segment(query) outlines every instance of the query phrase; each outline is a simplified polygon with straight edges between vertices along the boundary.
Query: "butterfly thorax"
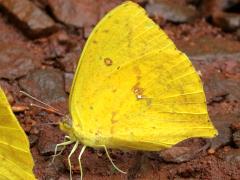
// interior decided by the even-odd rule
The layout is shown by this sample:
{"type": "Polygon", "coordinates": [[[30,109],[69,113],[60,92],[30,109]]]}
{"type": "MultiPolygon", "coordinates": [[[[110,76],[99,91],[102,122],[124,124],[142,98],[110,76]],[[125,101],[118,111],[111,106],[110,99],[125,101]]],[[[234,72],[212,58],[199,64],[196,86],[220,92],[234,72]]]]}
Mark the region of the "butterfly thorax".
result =
{"type": "Polygon", "coordinates": [[[72,141],[78,141],[85,145],[92,147],[98,147],[100,145],[104,145],[106,144],[105,139],[97,135],[97,133],[93,134],[95,135],[88,133],[84,133],[84,131],[75,131],[76,128],[74,128],[72,122],[71,118],[67,115],[65,116],[64,116],[59,124],[60,129],[64,132],[70,137],[72,141]]]}

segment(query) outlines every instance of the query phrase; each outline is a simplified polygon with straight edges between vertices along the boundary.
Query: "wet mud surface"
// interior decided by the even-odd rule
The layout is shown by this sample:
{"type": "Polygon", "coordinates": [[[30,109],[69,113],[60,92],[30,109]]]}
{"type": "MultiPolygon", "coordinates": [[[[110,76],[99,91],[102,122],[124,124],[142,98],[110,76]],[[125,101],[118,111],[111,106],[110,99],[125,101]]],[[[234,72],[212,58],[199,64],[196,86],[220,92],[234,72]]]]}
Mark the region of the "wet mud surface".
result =
{"type": "MultiPolygon", "coordinates": [[[[178,48],[187,54],[202,78],[207,97],[208,108],[212,120],[219,132],[219,136],[211,140],[197,139],[190,139],[180,143],[170,149],[155,153],[143,152],[110,150],[111,157],[121,169],[128,171],[126,176],[114,170],[104,151],[88,148],[84,154],[82,160],[84,172],[84,179],[102,180],[113,179],[139,179],[143,180],[156,179],[172,179],[176,180],[185,179],[234,180],[240,179],[240,37],[240,2],[236,0],[209,1],[201,0],[166,1],[160,0],[151,1],[139,0],[138,3],[146,9],[152,19],[160,25],[176,44],[178,48]]],[[[123,1],[117,0],[109,0],[103,1],[93,0],[89,1],[85,0],[31,0],[13,1],[0,0],[0,82],[17,117],[29,138],[35,164],[34,173],[39,180],[51,179],[62,180],[69,179],[67,156],[71,150],[71,146],[66,148],[62,155],[58,156],[52,165],[51,161],[55,145],[63,141],[64,135],[59,129],[57,124],[62,117],[49,111],[34,107],[30,107],[32,100],[20,93],[19,90],[23,90],[43,101],[59,109],[64,113],[68,113],[68,98],[72,80],[77,63],[85,43],[92,29],[105,13],[123,1]]],[[[78,150],[72,157],[74,179],[79,179],[78,150]]]]}

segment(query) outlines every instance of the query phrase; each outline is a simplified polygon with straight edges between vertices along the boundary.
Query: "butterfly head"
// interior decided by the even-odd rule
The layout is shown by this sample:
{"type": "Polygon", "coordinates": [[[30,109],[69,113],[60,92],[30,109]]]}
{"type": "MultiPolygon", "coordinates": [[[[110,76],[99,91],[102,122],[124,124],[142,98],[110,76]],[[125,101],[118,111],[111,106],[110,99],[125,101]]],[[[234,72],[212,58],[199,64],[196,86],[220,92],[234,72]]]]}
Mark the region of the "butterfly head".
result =
{"type": "Polygon", "coordinates": [[[59,124],[60,129],[64,132],[67,133],[70,137],[74,137],[72,127],[72,122],[71,118],[67,115],[62,118],[60,123],[59,124]]]}

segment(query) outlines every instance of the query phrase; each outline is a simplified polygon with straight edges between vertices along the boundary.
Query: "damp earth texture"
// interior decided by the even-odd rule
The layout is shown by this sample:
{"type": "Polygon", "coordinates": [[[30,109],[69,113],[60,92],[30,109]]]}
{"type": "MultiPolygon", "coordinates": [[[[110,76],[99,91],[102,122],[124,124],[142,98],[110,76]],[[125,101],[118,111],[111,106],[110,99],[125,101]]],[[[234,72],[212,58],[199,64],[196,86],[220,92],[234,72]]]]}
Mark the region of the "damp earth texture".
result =
{"type": "MultiPolygon", "coordinates": [[[[148,14],[166,33],[173,41],[178,49],[187,54],[202,80],[207,99],[207,104],[210,117],[219,134],[218,136],[210,140],[199,138],[188,139],[169,149],[156,152],[109,150],[110,155],[116,165],[124,171],[128,171],[127,175],[119,173],[112,166],[103,150],[87,148],[82,157],[84,180],[116,180],[127,179],[132,180],[136,179],[147,180],[152,179],[171,180],[183,179],[236,180],[240,179],[240,55],[240,2],[236,1],[172,0],[134,0],[146,10],[148,14]]],[[[50,0],[46,1],[38,0],[14,0],[10,1],[0,0],[0,85],[4,90],[15,114],[29,139],[32,153],[35,164],[34,173],[38,179],[53,179],[60,180],[69,179],[69,170],[67,158],[73,146],[68,146],[61,155],[55,158],[54,164],[51,163],[56,144],[61,143],[64,139],[65,134],[59,129],[58,124],[62,117],[52,112],[52,109],[45,110],[29,105],[35,102],[18,91],[22,90],[60,110],[64,114],[68,114],[68,99],[73,78],[80,55],[87,40],[94,27],[106,13],[124,1],[120,0],[108,0],[104,1],[94,0],[50,0]]],[[[135,73],[136,83],[132,84],[129,90],[137,101],[142,101],[149,107],[154,104],[147,95],[147,91],[140,82],[142,73],[138,66],[134,66],[131,71],[135,73]]],[[[110,69],[121,70],[121,66],[117,65],[115,59],[107,56],[99,58],[99,63],[103,66],[110,69]]],[[[73,179],[80,179],[79,166],[77,158],[82,145],[72,156],[73,179]]],[[[112,111],[110,119],[112,124],[118,123],[117,118],[118,111],[112,111]]],[[[118,93],[118,89],[112,88],[111,93],[118,93]]],[[[88,107],[90,111],[95,109],[94,104],[88,107]]],[[[94,39],[92,47],[100,42],[94,39]]],[[[112,29],[106,29],[104,33],[109,34],[112,29]]]]}

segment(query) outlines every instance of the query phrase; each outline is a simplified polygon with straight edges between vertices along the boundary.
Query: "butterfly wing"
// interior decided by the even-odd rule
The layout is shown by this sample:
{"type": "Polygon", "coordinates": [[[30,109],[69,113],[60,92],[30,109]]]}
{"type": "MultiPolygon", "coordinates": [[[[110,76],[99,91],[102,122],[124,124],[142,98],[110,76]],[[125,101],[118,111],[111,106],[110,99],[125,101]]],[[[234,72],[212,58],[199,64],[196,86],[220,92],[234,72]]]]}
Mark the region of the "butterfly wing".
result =
{"type": "Polygon", "coordinates": [[[198,75],[186,55],[179,51],[163,31],[149,18],[141,7],[132,2],[126,2],[113,10],[105,16],[92,32],[86,44],[76,71],[70,96],[70,109],[73,120],[73,126],[74,130],[84,144],[95,146],[99,144],[104,144],[109,147],[123,149],[159,150],[163,148],[169,147],[187,138],[194,137],[212,137],[217,133],[210,121],[207,110],[205,97],[201,81],[198,75]]]}
{"type": "Polygon", "coordinates": [[[24,132],[13,113],[5,95],[2,89],[0,87],[0,179],[22,180],[29,179],[27,180],[35,179],[34,174],[33,176],[32,170],[34,165],[32,157],[30,152],[28,140],[24,132]]]}

